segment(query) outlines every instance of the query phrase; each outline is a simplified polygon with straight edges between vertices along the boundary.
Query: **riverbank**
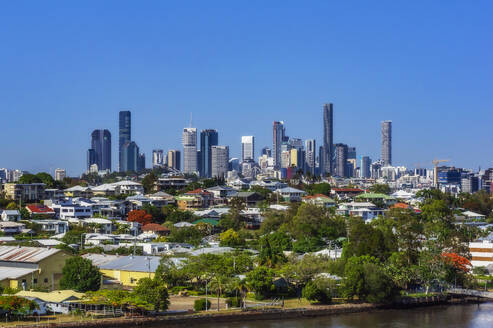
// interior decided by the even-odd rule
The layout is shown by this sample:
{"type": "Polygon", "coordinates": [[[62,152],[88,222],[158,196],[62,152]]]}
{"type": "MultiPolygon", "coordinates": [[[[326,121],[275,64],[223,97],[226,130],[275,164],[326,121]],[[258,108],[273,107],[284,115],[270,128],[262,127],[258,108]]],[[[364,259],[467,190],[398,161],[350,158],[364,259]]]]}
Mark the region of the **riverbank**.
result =
{"type": "Polygon", "coordinates": [[[15,324],[11,323],[6,327],[16,327],[20,328],[35,327],[47,327],[68,328],[72,327],[85,328],[102,327],[111,328],[116,327],[120,328],[133,327],[156,327],[186,325],[189,326],[210,323],[239,322],[269,320],[278,320],[297,319],[335,315],[366,312],[371,312],[389,309],[400,309],[441,305],[449,305],[481,302],[476,298],[452,298],[445,295],[433,295],[433,296],[414,298],[404,298],[395,303],[384,305],[379,304],[357,303],[313,306],[309,308],[268,308],[244,311],[238,310],[232,310],[216,312],[214,311],[189,314],[173,315],[149,317],[135,317],[98,319],[92,320],[88,318],[78,320],[77,318],[66,322],[32,323],[21,323],[15,324]]]}

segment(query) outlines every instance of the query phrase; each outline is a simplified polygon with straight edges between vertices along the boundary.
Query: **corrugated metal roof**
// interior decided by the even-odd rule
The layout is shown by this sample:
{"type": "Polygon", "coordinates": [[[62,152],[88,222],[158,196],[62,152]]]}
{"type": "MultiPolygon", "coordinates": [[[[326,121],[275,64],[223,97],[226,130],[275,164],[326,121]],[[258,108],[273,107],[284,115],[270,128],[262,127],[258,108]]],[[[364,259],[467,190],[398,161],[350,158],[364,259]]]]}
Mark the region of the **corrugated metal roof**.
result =
{"type": "Polygon", "coordinates": [[[113,261],[103,264],[99,266],[100,269],[113,270],[131,271],[140,272],[155,272],[159,264],[161,257],[155,256],[124,256],[126,257],[121,257],[113,261]]]}
{"type": "Polygon", "coordinates": [[[59,291],[46,292],[26,291],[21,291],[15,294],[16,296],[25,297],[30,297],[39,299],[45,302],[61,303],[67,300],[74,300],[83,298],[85,294],[76,292],[72,290],[61,290],[59,291]]]}
{"type": "Polygon", "coordinates": [[[55,249],[36,247],[28,247],[6,246],[0,246],[0,261],[13,262],[18,262],[37,263],[42,260],[59,252],[59,249],[55,249]]]}
{"type": "Polygon", "coordinates": [[[21,277],[36,271],[39,269],[27,268],[6,267],[4,267],[0,266],[0,281],[2,281],[6,279],[17,279],[21,277]]]}

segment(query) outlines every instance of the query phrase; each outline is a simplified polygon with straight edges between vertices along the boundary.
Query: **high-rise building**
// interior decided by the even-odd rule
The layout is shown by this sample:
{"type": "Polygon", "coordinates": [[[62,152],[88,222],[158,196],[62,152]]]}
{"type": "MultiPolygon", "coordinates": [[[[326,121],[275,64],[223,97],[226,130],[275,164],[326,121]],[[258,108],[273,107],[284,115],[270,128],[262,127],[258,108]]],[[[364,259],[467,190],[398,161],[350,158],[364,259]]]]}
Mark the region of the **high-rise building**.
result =
{"type": "Polygon", "coordinates": [[[323,158],[321,159],[322,167],[321,171],[322,175],[331,174],[333,173],[333,160],[334,156],[333,143],[333,103],[329,103],[323,105],[323,158]]]}
{"type": "Polygon", "coordinates": [[[136,171],[138,172],[142,172],[146,167],[146,161],[145,154],[140,152],[137,158],[137,167],[136,171]]]}
{"type": "Polygon", "coordinates": [[[384,166],[391,166],[392,164],[392,121],[383,121],[381,124],[381,158],[384,166]]]}
{"type": "Polygon", "coordinates": [[[370,170],[371,164],[371,160],[369,156],[363,156],[361,157],[360,170],[360,177],[363,178],[370,178],[371,176],[371,168],[370,170]]]}
{"type": "Polygon", "coordinates": [[[307,139],[309,140],[305,140],[305,171],[306,173],[310,173],[311,175],[315,175],[316,165],[316,143],[315,139],[307,139]]]}
{"type": "Polygon", "coordinates": [[[242,136],[241,140],[242,144],[242,160],[243,162],[249,160],[249,159],[254,161],[255,157],[254,136],[242,136]]]}
{"type": "Polygon", "coordinates": [[[65,179],[66,175],[66,170],[64,169],[58,168],[56,169],[55,170],[55,180],[58,181],[63,181],[65,179]]]}
{"type": "Polygon", "coordinates": [[[97,160],[96,159],[96,155],[95,150],[91,148],[92,149],[88,149],[87,154],[87,170],[89,171],[91,167],[91,166],[95,165],[99,169],[98,165],[96,164],[97,160]]]}
{"type": "Polygon", "coordinates": [[[286,137],[285,135],[285,131],[284,122],[282,121],[274,121],[273,124],[273,143],[272,156],[274,160],[274,167],[278,170],[281,166],[281,146],[286,137]]]}
{"type": "Polygon", "coordinates": [[[356,159],[357,158],[356,155],[356,147],[348,147],[348,160],[352,159],[356,159]]]}
{"type": "Polygon", "coordinates": [[[212,166],[211,156],[211,152],[212,146],[218,146],[218,132],[213,129],[207,129],[201,131],[200,136],[200,175],[203,177],[208,177],[208,178],[212,177],[212,171],[211,164],[212,166]]]}
{"type": "Polygon", "coordinates": [[[139,148],[134,141],[127,141],[122,147],[122,160],[120,169],[122,172],[126,172],[130,171],[137,172],[141,166],[139,148]]]}
{"type": "Polygon", "coordinates": [[[225,178],[227,175],[229,163],[229,146],[222,146],[212,145],[211,148],[211,176],[215,178],[225,178]]]}
{"type": "Polygon", "coordinates": [[[108,130],[104,129],[99,129],[93,131],[91,135],[91,151],[88,152],[88,166],[93,164],[97,164],[99,170],[111,170],[111,134],[108,130]]]}
{"type": "Polygon", "coordinates": [[[152,166],[155,167],[160,167],[164,165],[164,153],[162,149],[154,149],[152,152],[152,166]]]}
{"type": "Polygon", "coordinates": [[[346,144],[339,143],[335,145],[336,163],[335,171],[335,175],[339,177],[348,177],[347,170],[347,164],[348,148],[346,144]]]}
{"type": "Polygon", "coordinates": [[[123,162],[122,153],[122,149],[124,144],[131,141],[131,112],[129,111],[120,111],[119,114],[119,165],[118,170],[121,172],[125,172],[122,168],[122,160],[123,162]]]}
{"type": "Polygon", "coordinates": [[[197,173],[198,169],[197,160],[197,128],[184,128],[182,136],[182,143],[184,148],[183,161],[184,162],[183,169],[183,173],[193,174],[197,173]]]}
{"type": "Polygon", "coordinates": [[[266,155],[268,157],[272,157],[272,152],[270,148],[268,147],[264,147],[263,149],[262,147],[261,154],[262,155],[266,155]]]}
{"type": "Polygon", "coordinates": [[[178,150],[169,150],[167,156],[167,165],[168,167],[179,171],[181,168],[180,162],[181,152],[178,150]]]}

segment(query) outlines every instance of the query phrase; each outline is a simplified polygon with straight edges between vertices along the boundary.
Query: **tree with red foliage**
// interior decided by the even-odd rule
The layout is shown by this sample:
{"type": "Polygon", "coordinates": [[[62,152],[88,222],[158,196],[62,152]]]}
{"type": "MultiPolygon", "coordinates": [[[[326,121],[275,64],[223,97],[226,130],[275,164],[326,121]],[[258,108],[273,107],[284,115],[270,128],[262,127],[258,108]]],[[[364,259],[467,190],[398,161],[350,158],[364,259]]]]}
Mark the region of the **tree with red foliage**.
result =
{"type": "Polygon", "coordinates": [[[141,225],[145,225],[151,223],[153,218],[152,215],[148,214],[145,210],[133,210],[128,213],[127,221],[132,222],[137,222],[141,224],[141,225]]]}
{"type": "Polygon", "coordinates": [[[455,268],[464,272],[469,272],[471,265],[470,261],[466,258],[455,253],[442,253],[442,257],[455,268]]]}

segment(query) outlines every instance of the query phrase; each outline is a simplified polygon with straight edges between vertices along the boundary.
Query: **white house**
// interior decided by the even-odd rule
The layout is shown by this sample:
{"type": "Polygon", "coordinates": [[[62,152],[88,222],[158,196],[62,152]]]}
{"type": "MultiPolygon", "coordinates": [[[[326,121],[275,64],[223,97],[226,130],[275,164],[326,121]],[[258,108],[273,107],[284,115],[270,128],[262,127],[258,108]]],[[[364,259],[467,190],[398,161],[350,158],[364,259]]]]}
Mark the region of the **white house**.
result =
{"type": "Polygon", "coordinates": [[[69,229],[69,224],[67,221],[57,220],[33,220],[32,222],[40,227],[42,231],[57,234],[66,233],[69,229]]]}
{"type": "Polygon", "coordinates": [[[22,233],[23,229],[25,229],[25,225],[21,223],[8,221],[0,221],[0,231],[6,234],[7,235],[13,235],[17,234],[22,233]]]}
{"type": "Polygon", "coordinates": [[[2,221],[8,221],[17,222],[21,220],[21,216],[19,211],[17,210],[5,210],[1,213],[0,217],[2,221]]]}
{"type": "Polygon", "coordinates": [[[113,224],[110,220],[102,218],[86,218],[88,219],[79,220],[83,227],[84,226],[92,225],[96,227],[97,230],[101,233],[107,234],[111,234],[113,230],[113,224]]]}
{"type": "Polygon", "coordinates": [[[274,193],[278,194],[280,196],[286,201],[301,201],[303,196],[307,194],[305,191],[290,187],[286,187],[281,189],[277,189],[274,193]]]}

